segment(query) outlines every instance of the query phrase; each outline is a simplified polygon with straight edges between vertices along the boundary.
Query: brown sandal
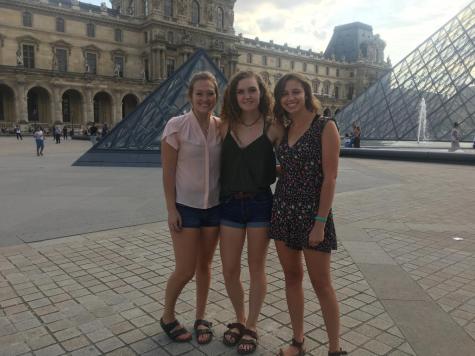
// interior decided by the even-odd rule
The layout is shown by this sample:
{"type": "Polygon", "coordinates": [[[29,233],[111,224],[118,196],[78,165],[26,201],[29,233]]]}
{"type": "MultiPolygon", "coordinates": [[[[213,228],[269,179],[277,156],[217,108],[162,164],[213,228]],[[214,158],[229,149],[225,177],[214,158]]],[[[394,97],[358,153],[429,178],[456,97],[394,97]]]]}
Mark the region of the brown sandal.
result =
{"type": "Polygon", "coordinates": [[[187,342],[191,340],[192,339],[192,335],[190,333],[189,337],[188,337],[184,339],[180,339],[179,336],[183,335],[188,333],[188,332],[184,326],[180,326],[177,330],[177,328],[180,324],[179,323],[176,319],[172,322],[166,324],[163,320],[164,319],[160,319],[160,324],[163,330],[170,339],[175,342],[187,342]]]}
{"type": "Polygon", "coordinates": [[[245,327],[243,324],[239,323],[232,323],[227,325],[228,330],[223,334],[223,342],[226,346],[233,347],[237,345],[237,344],[240,340],[243,334],[245,327]],[[238,329],[239,333],[231,330],[233,329],[238,329]],[[228,337],[231,337],[233,341],[229,341],[228,337]]]}
{"type": "Polygon", "coordinates": [[[240,341],[238,342],[238,346],[237,350],[238,354],[250,354],[256,351],[258,344],[258,337],[256,332],[247,328],[245,328],[242,333],[240,341]],[[241,346],[250,346],[247,348],[241,348],[241,346]],[[244,338],[244,336],[249,336],[252,338],[244,338]]]}
{"type": "Polygon", "coordinates": [[[213,338],[213,331],[211,330],[212,324],[212,323],[206,320],[201,319],[197,319],[194,324],[194,328],[198,344],[202,345],[207,344],[211,342],[213,338]],[[202,336],[203,335],[208,335],[208,337],[204,340],[206,341],[200,341],[200,336],[202,336]],[[200,329],[199,326],[204,326],[207,328],[200,329]]]}
{"type": "MultiPolygon", "coordinates": [[[[302,342],[298,342],[294,337],[292,340],[291,346],[296,347],[298,351],[299,352],[292,356],[304,356],[306,352],[305,348],[304,347],[304,340],[303,338],[302,342]]],[[[284,356],[284,352],[281,348],[278,355],[279,356],[284,356]]]]}

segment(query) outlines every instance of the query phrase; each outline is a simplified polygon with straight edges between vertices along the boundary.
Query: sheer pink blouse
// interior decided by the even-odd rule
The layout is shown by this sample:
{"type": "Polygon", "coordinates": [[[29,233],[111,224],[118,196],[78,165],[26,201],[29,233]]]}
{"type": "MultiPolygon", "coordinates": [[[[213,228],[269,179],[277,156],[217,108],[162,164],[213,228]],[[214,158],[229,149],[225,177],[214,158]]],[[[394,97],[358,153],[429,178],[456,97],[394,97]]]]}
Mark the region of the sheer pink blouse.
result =
{"type": "Polygon", "coordinates": [[[174,117],[169,120],[162,135],[162,140],[166,140],[168,144],[178,151],[178,155],[176,171],[176,202],[193,208],[206,209],[213,207],[219,204],[219,183],[220,165],[221,139],[218,127],[218,118],[211,116],[207,137],[204,135],[193,112],[191,111],[181,116],[174,117]]]}

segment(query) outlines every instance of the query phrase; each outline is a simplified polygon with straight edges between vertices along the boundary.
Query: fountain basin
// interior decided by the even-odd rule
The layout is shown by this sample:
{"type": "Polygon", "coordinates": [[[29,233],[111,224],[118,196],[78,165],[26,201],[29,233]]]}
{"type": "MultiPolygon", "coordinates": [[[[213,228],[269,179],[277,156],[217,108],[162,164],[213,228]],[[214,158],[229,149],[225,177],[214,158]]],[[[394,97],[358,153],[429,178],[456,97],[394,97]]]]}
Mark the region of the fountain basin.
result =
{"type": "Polygon", "coordinates": [[[388,141],[390,142],[380,141],[368,142],[361,148],[340,148],[340,157],[380,159],[423,162],[438,163],[475,165],[475,149],[471,148],[471,143],[462,143],[462,149],[452,152],[447,151],[450,143],[444,142],[429,142],[427,145],[414,142],[388,141]]]}

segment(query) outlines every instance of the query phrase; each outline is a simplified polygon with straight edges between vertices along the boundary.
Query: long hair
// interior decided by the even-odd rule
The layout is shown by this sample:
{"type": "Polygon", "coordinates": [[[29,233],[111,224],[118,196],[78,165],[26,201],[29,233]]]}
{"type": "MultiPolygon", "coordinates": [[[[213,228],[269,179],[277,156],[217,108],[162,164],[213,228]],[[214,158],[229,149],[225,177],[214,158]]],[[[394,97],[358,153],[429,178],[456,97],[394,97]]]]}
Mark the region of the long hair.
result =
{"type": "Polygon", "coordinates": [[[207,80],[211,82],[213,84],[216,97],[216,101],[218,98],[219,93],[217,81],[214,75],[211,73],[207,71],[201,71],[203,72],[198,72],[193,75],[190,81],[190,83],[188,89],[188,98],[191,99],[193,94],[194,86],[197,81],[203,80],[207,80]]]}
{"type": "Polygon", "coordinates": [[[239,120],[242,112],[237,100],[237,88],[239,81],[249,78],[255,78],[260,92],[260,99],[258,109],[266,121],[272,120],[271,115],[273,107],[273,99],[268,87],[260,75],[251,71],[240,71],[232,77],[224,93],[223,102],[221,113],[221,119],[230,124],[239,120]]]}
{"type": "Polygon", "coordinates": [[[274,115],[276,120],[286,127],[290,125],[290,120],[288,117],[287,113],[281,104],[281,100],[284,93],[285,87],[289,80],[294,80],[298,82],[302,85],[304,91],[305,97],[305,106],[308,111],[320,115],[321,111],[321,105],[317,98],[313,95],[312,91],[311,86],[307,79],[301,75],[297,73],[288,73],[283,76],[277,83],[274,89],[274,96],[275,100],[274,111],[274,115]]]}

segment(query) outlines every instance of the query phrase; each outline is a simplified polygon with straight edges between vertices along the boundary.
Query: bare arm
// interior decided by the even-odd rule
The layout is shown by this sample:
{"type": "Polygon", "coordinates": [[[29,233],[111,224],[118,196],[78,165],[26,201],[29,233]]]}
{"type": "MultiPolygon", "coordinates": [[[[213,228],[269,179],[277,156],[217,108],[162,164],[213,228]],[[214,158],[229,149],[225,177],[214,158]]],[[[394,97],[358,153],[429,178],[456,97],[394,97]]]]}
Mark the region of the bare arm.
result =
{"type": "Polygon", "coordinates": [[[324,128],[322,135],[322,165],[324,178],[322,185],[319,205],[318,216],[327,217],[332,206],[335,191],[338,167],[340,144],[339,134],[336,126],[333,121],[329,121],[324,128]]]}
{"type": "Polygon", "coordinates": [[[161,143],[161,154],[163,177],[163,184],[166,203],[168,214],[168,223],[170,228],[178,232],[181,228],[181,218],[176,208],[176,171],[178,156],[178,151],[176,150],[163,139],[161,143]]]}
{"type": "MultiPolygon", "coordinates": [[[[321,191],[318,211],[316,215],[323,218],[327,218],[332,205],[335,191],[338,166],[340,144],[339,134],[336,126],[333,121],[329,121],[326,125],[322,133],[322,157],[323,181],[321,191]]],[[[324,234],[325,222],[319,221],[315,221],[314,225],[309,236],[309,246],[315,246],[324,240],[324,234]]]]}
{"type": "MultiPolygon", "coordinates": [[[[270,141],[273,145],[274,149],[280,144],[282,140],[284,135],[285,129],[282,124],[281,124],[275,120],[274,120],[270,126],[269,126],[267,134],[270,141]]],[[[276,164],[276,174],[278,177],[281,175],[282,169],[280,164],[276,164]]]]}

